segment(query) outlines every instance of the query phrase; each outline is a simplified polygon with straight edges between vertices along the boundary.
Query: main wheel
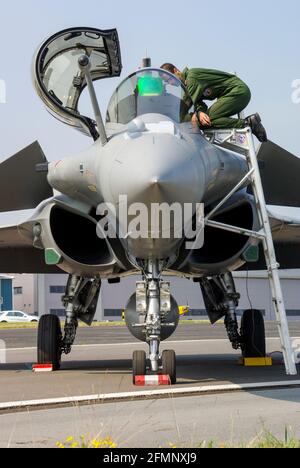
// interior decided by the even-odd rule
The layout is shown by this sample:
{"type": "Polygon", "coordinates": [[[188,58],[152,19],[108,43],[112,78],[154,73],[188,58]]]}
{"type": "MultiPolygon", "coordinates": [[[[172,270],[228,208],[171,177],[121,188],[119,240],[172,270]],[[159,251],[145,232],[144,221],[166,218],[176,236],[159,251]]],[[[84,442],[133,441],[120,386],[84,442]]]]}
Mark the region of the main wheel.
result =
{"type": "Polygon", "coordinates": [[[146,352],[144,351],[135,351],[133,354],[133,382],[135,385],[135,377],[138,376],[142,376],[146,374],[146,352]]]}
{"type": "Polygon", "coordinates": [[[60,321],[58,317],[53,315],[45,315],[40,318],[38,329],[38,342],[37,346],[38,350],[38,364],[53,364],[53,370],[59,370],[61,363],[61,343],[62,337],[61,326],[60,321]]]}
{"type": "Polygon", "coordinates": [[[263,315],[260,310],[246,310],[242,317],[241,325],[242,347],[242,353],[244,358],[261,357],[266,357],[266,347],[265,328],[263,315]]]}
{"type": "Polygon", "coordinates": [[[176,376],[176,355],[174,351],[172,350],[164,350],[162,354],[162,370],[164,375],[169,375],[171,384],[173,385],[176,384],[177,377],[176,376]]]}

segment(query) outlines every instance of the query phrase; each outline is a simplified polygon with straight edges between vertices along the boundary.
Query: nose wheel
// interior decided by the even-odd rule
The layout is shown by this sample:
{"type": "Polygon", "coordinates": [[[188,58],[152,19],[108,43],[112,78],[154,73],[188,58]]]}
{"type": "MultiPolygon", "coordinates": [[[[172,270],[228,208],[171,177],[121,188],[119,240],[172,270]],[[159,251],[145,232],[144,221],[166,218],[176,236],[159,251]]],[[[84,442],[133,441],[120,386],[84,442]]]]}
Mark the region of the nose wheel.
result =
{"type": "Polygon", "coordinates": [[[173,385],[177,384],[176,383],[176,355],[174,351],[172,350],[164,350],[162,354],[162,371],[163,375],[168,375],[170,379],[170,383],[173,385]]]}
{"type": "Polygon", "coordinates": [[[133,354],[133,361],[132,365],[133,371],[133,384],[135,384],[135,380],[137,376],[142,376],[146,375],[146,352],[144,351],[135,351],[133,354]]]}
{"type": "MultiPolygon", "coordinates": [[[[176,353],[172,350],[166,350],[162,352],[161,361],[161,366],[159,366],[157,373],[151,373],[157,376],[158,378],[157,382],[159,382],[159,375],[168,376],[171,385],[175,385],[177,380],[176,373],[176,353]]],[[[132,364],[133,378],[133,384],[136,385],[136,376],[146,376],[147,372],[147,368],[146,351],[134,351],[133,356],[132,364]]],[[[151,371],[151,367],[149,367],[150,373],[151,371]]],[[[150,382],[154,382],[153,378],[150,382]]]]}

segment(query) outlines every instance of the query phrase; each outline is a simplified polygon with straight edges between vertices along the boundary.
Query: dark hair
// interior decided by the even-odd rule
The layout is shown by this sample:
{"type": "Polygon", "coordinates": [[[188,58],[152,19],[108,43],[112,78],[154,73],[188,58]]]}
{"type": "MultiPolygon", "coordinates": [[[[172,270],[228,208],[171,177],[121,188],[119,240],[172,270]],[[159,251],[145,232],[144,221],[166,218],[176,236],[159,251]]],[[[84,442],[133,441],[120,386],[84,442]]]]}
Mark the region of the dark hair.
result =
{"type": "Polygon", "coordinates": [[[160,68],[170,72],[170,73],[174,74],[174,73],[177,68],[174,64],[168,63],[164,63],[160,68]]]}

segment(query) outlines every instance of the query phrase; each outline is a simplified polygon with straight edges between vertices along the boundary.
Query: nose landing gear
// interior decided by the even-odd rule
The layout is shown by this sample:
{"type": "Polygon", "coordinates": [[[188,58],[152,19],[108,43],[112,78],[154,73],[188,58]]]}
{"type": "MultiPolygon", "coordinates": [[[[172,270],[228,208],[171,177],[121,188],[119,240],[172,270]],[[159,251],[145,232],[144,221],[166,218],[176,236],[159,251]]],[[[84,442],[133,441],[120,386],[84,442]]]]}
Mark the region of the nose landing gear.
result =
{"type": "MultiPolygon", "coordinates": [[[[157,375],[161,374],[168,375],[171,384],[176,384],[176,356],[174,351],[164,351],[161,355],[159,350],[161,341],[172,334],[175,330],[178,324],[179,317],[172,315],[172,309],[178,311],[177,304],[174,308],[174,301],[170,295],[169,284],[162,282],[160,277],[162,269],[161,261],[148,261],[146,271],[144,275],[144,287],[140,288],[136,297],[136,308],[139,315],[143,317],[140,323],[131,324],[133,332],[138,328],[142,331],[143,339],[149,346],[149,368],[150,373],[157,375]],[[170,316],[175,319],[173,323],[169,323],[170,316]],[[143,293],[140,291],[144,291],[144,298],[143,293]]],[[[133,383],[138,375],[145,375],[147,370],[146,359],[146,353],[143,351],[135,351],[133,355],[133,383]]]]}
{"type": "MultiPolygon", "coordinates": [[[[176,353],[172,350],[164,350],[159,360],[161,363],[155,375],[159,375],[168,376],[168,380],[170,385],[175,385],[177,380],[176,373],[176,353]]],[[[145,376],[147,372],[147,368],[146,351],[134,351],[133,356],[132,364],[133,374],[133,384],[136,385],[136,378],[141,376],[145,376]]],[[[151,372],[152,370],[149,365],[149,371],[151,372]]]]}
{"type": "Polygon", "coordinates": [[[168,375],[170,379],[170,383],[173,385],[176,384],[177,377],[176,376],[176,355],[174,351],[172,350],[164,350],[162,354],[162,372],[164,375],[168,375]]]}

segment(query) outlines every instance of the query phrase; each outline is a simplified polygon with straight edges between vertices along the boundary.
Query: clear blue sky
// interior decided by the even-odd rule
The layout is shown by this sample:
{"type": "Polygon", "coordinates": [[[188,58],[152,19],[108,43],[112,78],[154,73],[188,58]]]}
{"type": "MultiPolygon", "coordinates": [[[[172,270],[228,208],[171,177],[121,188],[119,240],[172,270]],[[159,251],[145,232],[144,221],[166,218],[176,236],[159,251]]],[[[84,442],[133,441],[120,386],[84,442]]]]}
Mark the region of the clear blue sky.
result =
{"type": "MultiPolygon", "coordinates": [[[[249,3],[238,0],[216,0],[212,1],[194,0],[182,2],[164,0],[138,1],[110,0],[106,2],[97,0],[51,0],[24,0],[11,0],[1,4],[0,26],[1,52],[0,79],[5,79],[7,86],[7,104],[0,104],[1,140],[0,160],[9,156],[36,139],[40,142],[49,160],[58,158],[85,148],[91,141],[53,119],[46,111],[36,95],[31,82],[31,62],[35,50],[46,37],[62,29],[73,26],[94,26],[102,29],[116,27],[119,33],[124,67],[122,78],[137,68],[146,48],[153,61],[153,65],[158,66],[165,61],[173,61],[180,67],[209,67],[237,72],[251,87],[253,98],[246,113],[259,111],[269,132],[269,138],[300,156],[300,104],[294,105],[291,98],[293,80],[300,79],[300,0],[287,0],[283,2],[268,0],[253,0],[249,3]]],[[[97,90],[104,113],[109,98],[119,79],[98,83],[97,90]]]]}

